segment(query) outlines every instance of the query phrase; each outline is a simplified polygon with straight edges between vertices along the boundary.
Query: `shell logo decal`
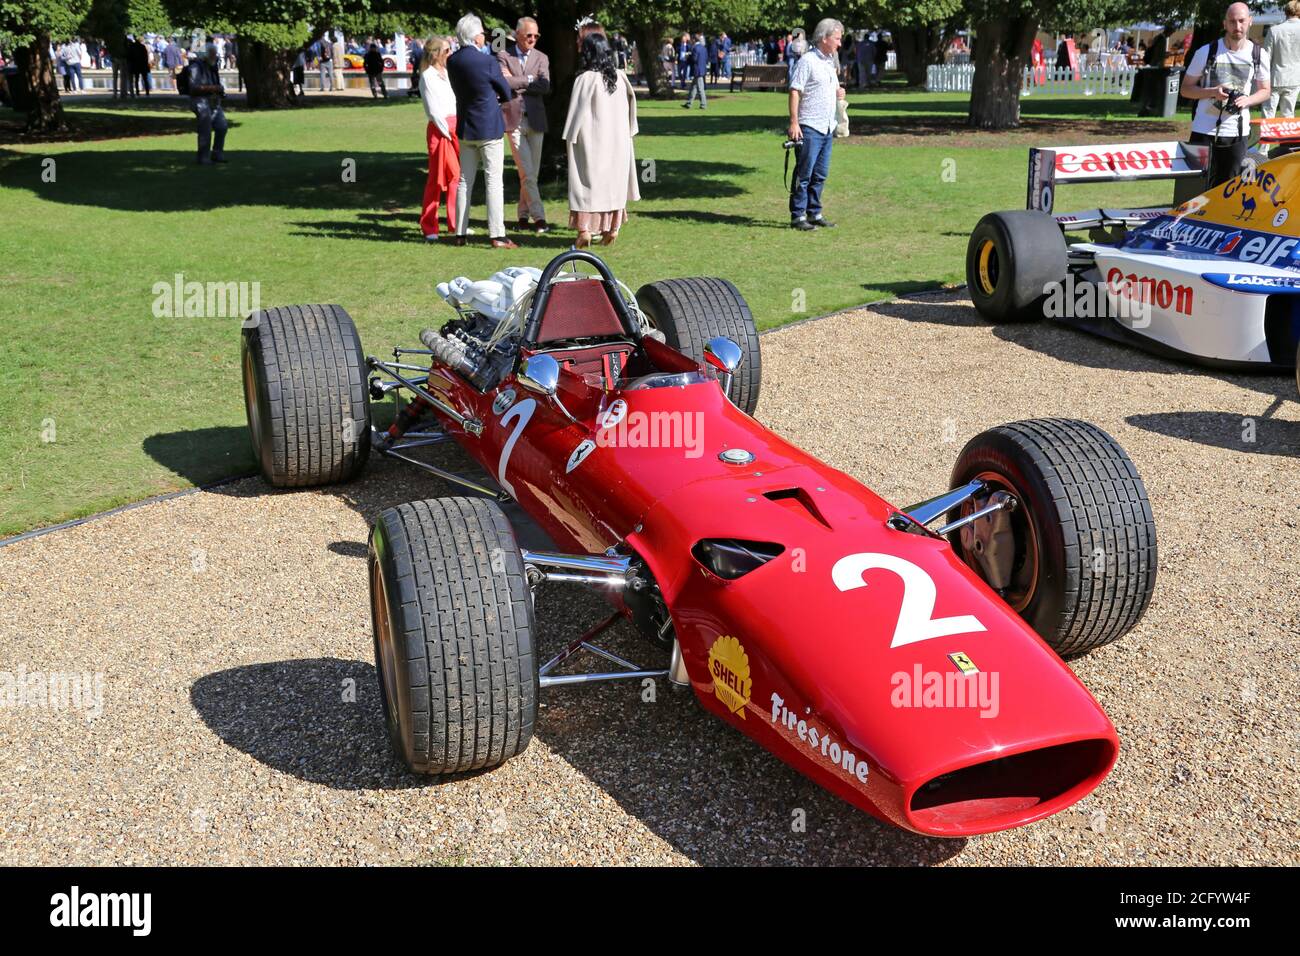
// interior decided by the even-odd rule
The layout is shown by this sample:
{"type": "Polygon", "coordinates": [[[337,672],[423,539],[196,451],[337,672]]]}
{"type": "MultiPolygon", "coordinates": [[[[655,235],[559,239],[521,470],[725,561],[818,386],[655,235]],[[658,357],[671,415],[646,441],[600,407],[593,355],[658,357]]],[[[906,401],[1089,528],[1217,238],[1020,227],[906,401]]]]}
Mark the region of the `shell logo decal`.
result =
{"type": "Polygon", "coordinates": [[[750,702],[751,680],[748,656],[737,638],[729,636],[719,636],[709,649],[709,670],[712,677],[715,695],[731,712],[745,719],[744,708],[750,702]]]}

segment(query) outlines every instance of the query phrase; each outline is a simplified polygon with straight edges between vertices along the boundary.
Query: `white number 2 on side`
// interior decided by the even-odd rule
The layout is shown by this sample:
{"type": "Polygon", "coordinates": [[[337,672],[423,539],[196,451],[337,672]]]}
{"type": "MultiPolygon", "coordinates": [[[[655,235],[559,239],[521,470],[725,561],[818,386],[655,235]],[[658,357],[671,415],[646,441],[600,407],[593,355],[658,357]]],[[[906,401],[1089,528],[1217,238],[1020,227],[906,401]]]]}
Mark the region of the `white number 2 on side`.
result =
{"type": "Polygon", "coordinates": [[[933,615],[937,594],[935,583],[924,569],[900,557],[881,553],[858,553],[841,558],[832,569],[833,582],[839,590],[846,591],[867,586],[864,575],[867,570],[880,569],[891,571],[903,579],[904,591],[891,648],[950,635],[986,631],[985,626],[971,614],[935,619],[933,615]]]}
{"type": "Polygon", "coordinates": [[[498,483],[517,501],[515,489],[506,477],[506,471],[511,454],[523,430],[530,420],[536,406],[536,400],[527,399],[512,406],[502,415],[500,422],[503,427],[508,426],[512,419],[519,419],[504,445],[498,468],[498,483]]]}

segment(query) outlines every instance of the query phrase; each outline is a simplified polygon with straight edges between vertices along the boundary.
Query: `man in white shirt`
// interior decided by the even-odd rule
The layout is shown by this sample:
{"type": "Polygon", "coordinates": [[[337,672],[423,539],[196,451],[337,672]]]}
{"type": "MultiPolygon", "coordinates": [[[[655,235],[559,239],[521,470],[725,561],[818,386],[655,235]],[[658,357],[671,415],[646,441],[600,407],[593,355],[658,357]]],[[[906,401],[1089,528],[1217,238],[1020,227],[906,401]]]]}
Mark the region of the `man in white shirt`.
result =
{"type": "Polygon", "coordinates": [[[1290,0],[1284,7],[1287,17],[1284,22],[1273,27],[1264,39],[1262,46],[1269,56],[1271,64],[1271,99],[1262,105],[1262,111],[1265,117],[1282,116],[1292,118],[1298,91],[1300,93],[1300,0],[1290,0]]]}
{"type": "Polygon", "coordinates": [[[1267,102],[1271,94],[1269,54],[1246,38],[1253,19],[1246,3],[1234,2],[1225,13],[1223,38],[1198,49],[1189,62],[1180,89],[1182,96],[1198,101],[1192,125],[1191,143],[1211,145],[1209,184],[1213,187],[1237,176],[1245,159],[1250,129],[1249,107],[1267,102]]]}
{"type": "Polygon", "coordinates": [[[838,52],[844,32],[840,21],[828,18],[820,21],[813,32],[811,48],[796,62],[789,84],[789,138],[797,143],[795,172],[791,182],[790,209],[792,228],[804,231],[834,226],[822,214],[822,189],[829,172],[837,102],[845,93],[839,82],[839,65],[838,52]]]}

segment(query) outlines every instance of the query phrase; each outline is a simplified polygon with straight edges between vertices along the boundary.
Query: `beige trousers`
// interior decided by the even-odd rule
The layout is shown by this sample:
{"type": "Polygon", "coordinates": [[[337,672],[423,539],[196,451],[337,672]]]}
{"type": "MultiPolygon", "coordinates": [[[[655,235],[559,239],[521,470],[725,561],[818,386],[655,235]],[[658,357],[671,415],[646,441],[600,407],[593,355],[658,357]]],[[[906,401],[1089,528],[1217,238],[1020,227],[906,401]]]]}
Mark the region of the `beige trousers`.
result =
{"type": "Polygon", "coordinates": [[[524,122],[508,134],[514,160],[520,180],[520,196],[518,204],[518,218],[522,220],[529,217],[535,220],[545,220],[545,214],[537,183],[542,153],[543,133],[527,129],[524,122]]]}
{"type": "Polygon", "coordinates": [[[484,169],[489,238],[505,238],[503,180],[504,147],[502,139],[485,141],[460,141],[460,156],[461,172],[458,185],[457,234],[462,236],[468,233],[470,202],[480,163],[484,169]]]}

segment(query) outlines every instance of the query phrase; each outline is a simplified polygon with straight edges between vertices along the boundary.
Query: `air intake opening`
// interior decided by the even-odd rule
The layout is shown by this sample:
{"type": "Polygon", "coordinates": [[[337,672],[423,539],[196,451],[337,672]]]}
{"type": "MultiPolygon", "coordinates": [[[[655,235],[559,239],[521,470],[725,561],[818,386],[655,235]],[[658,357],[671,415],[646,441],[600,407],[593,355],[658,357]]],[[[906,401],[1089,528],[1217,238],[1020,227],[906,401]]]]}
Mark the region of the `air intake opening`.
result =
{"type": "Polygon", "coordinates": [[[830,525],[817,507],[811,496],[802,487],[792,487],[764,492],[764,497],[785,507],[805,517],[811,518],[829,529],[830,525]]]}
{"type": "Polygon", "coordinates": [[[1048,805],[1069,803],[1097,783],[1114,758],[1114,745],[1107,739],[1094,739],[1048,747],[980,763],[931,779],[916,790],[911,799],[908,811],[914,825],[925,832],[963,834],[986,832],[1010,826],[1052,812],[1048,805]]]}
{"type": "Polygon", "coordinates": [[[692,553],[698,562],[717,576],[729,580],[740,578],[778,556],[784,551],[784,546],[774,542],[764,542],[734,539],[702,539],[692,548],[692,553]]]}

